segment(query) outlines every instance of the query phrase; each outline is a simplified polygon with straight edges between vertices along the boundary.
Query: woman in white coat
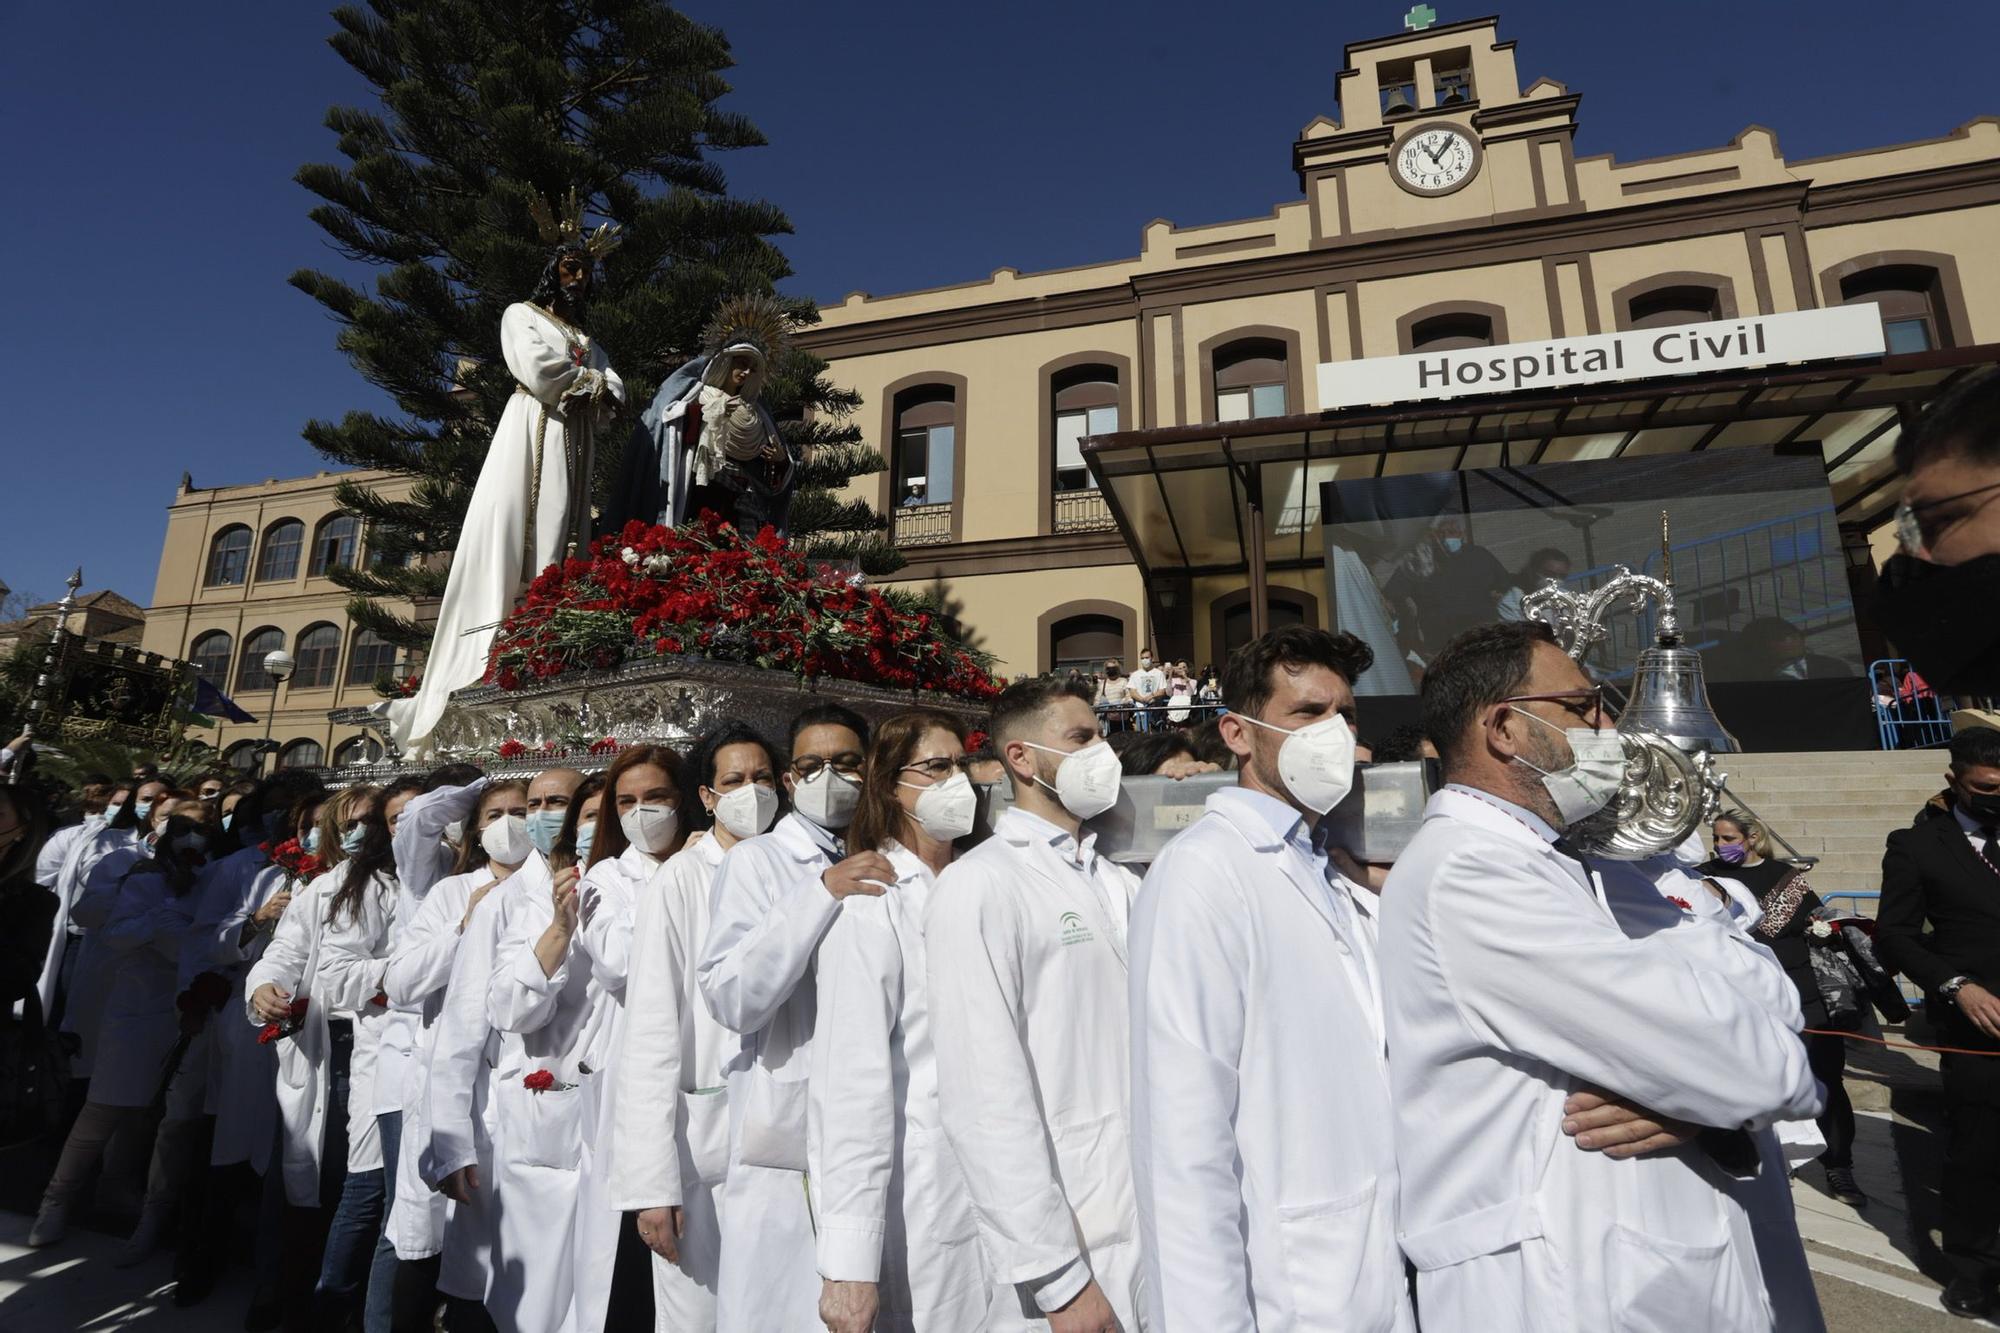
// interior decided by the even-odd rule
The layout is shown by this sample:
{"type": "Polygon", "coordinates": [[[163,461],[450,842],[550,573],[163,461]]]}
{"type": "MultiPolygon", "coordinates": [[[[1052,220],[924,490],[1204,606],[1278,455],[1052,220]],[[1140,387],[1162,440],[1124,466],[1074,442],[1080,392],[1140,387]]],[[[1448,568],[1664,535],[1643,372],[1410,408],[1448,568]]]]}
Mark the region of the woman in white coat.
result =
{"type": "Polygon", "coordinates": [[[93,944],[90,935],[108,921],[126,871],[148,853],[160,826],[172,812],[172,790],[155,779],[136,786],[131,798],[116,808],[96,836],[80,844],[64,874],[70,883],[63,891],[69,925],[84,932],[66,996],[61,1005],[60,1029],[77,1037],[81,1050],[72,1060],[72,1074],[87,1078],[94,1068],[97,1027],[116,963],[109,951],[93,944]]]}
{"type": "Polygon", "coordinates": [[[764,832],[779,813],[778,756],[770,743],[745,724],[730,721],[702,736],[688,757],[687,772],[697,787],[698,807],[682,803],[702,835],[660,867],[638,896],[634,918],[610,1155],[617,1164],[610,1204],[635,1214],[635,1231],[651,1250],[656,1327],[676,1333],[712,1333],[716,1326],[715,1295],[720,1253],[718,1197],[728,1166],[728,1104],[721,1054],[736,1039],[710,1015],[697,990],[695,963],[708,927],[710,890],[723,855],[741,840],[764,832]]]}
{"type": "Polygon", "coordinates": [[[643,1249],[610,1202],[609,1118],[616,1099],[616,1050],[636,891],[681,843],[678,822],[682,761],[667,747],[637,746],[623,750],[607,772],[591,854],[578,896],[559,906],[553,898],[529,899],[500,944],[488,991],[489,1018],[497,1030],[518,1035],[530,1064],[526,1077],[499,1086],[500,1245],[504,1254],[533,1253],[516,1319],[521,1327],[573,1330],[578,1333],[631,1325],[628,1302],[636,1303],[650,1324],[650,1279],[643,1249]],[[633,1249],[625,1265],[617,1263],[623,1236],[633,1249]]]}
{"type": "Polygon", "coordinates": [[[369,1333],[391,1328],[431,1327],[437,1301],[436,1282],[450,1204],[422,1180],[418,1162],[428,1138],[428,1079],[435,1032],[460,941],[474,909],[527,858],[507,863],[488,858],[488,842],[512,849],[510,819],[525,820],[527,783],[515,779],[473,786],[447,787],[422,796],[432,817],[471,819],[453,871],[417,894],[407,882],[400,885],[397,915],[380,985],[391,1010],[414,1026],[400,1081],[396,1162],[386,1160],[389,1200],[383,1228],[397,1263],[386,1267],[379,1260],[370,1274],[369,1333]],[[376,1291],[376,1284],[387,1281],[390,1292],[376,1291]]]}
{"type": "Polygon", "coordinates": [[[948,1333],[983,1328],[996,1291],[983,1262],[970,1196],[940,1124],[923,925],[938,876],[954,858],[956,840],[972,832],[980,798],[963,770],[964,734],[960,723],[944,714],[912,711],[881,724],[872,740],[848,847],[881,852],[895,870],[896,881],[886,894],[849,899],[819,944],[815,965],[818,1013],[808,1097],[808,1175],[814,1192],[821,1318],[831,1333],[948,1333]]]}
{"type": "Polygon", "coordinates": [[[365,962],[385,946],[394,908],[393,854],[378,787],[348,787],[323,805],[314,831],[320,857],[329,867],[294,897],[269,944],[246,980],[250,1021],[257,1025],[297,1023],[297,1031],[279,1038],[278,1097],[283,1171],[289,1202],[296,1208],[334,1207],[314,1295],[320,1308],[335,1312],[349,1305],[362,1287],[380,1223],[382,1198],[380,1139],[372,1110],[372,1060],[386,1013],[365,962]],[[305,1010],[294,1019],[292,1011],[299,999],[305,1010]]]}
{"type": "MultiPolygon", "coordinates": [[[[193,915],[195,881],[207,853],[206,836],[192,820],[170,818],[152,855],[130,866],[115,888],[113,911],[100,925],[94,938],[111,963],[99,1039],[103,1060],[90,1084],[89,1100],[73,1124],[46,1190],[28,1243],[33,1247],[53,1244],[65,1235],[67,1215],[110,1139],[121,1126],[141,1116],[157,1092],[163,1064],[179,1033],[176,1005],[179,955],[193,915]]],[[[147,1195],[148,1210],[169,1207],[181,1182],[156,1158],[147,1195]]]]}

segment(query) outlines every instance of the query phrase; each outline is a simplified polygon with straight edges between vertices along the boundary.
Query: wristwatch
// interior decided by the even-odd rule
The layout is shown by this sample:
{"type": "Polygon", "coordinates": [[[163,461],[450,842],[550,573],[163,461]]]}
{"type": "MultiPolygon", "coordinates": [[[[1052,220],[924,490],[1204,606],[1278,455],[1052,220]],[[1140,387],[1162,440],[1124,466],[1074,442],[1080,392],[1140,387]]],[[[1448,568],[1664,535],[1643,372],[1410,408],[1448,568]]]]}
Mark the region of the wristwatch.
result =
{"type": "Polygon", "coordinates": [[[1952,977],[1940,985],[1937,992],[1940,998],[1951,1003],[1956,1003],[1957,996],[1961,988],[1973,979],[1968,976],[1963,974],[1952,977]]]}

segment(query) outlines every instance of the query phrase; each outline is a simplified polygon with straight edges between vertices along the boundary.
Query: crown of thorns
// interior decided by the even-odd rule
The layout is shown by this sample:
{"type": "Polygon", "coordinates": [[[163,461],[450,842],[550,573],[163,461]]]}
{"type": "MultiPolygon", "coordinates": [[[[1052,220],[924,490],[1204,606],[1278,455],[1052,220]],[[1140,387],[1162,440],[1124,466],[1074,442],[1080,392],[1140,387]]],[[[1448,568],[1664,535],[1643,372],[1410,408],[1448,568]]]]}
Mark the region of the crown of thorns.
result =
{"type": "Polygon", "coordinates": [[[583,203],[573,186],[562,201],[560,217],[553,211],[547,202],[539,197],[530,202],[529,211],[543,241],[552,246],[580,245],[593,261],[600,261],[622,242],[622,229],[615,224],[601,224],[596,229],[586,232],[583,220],[583,203]]]}

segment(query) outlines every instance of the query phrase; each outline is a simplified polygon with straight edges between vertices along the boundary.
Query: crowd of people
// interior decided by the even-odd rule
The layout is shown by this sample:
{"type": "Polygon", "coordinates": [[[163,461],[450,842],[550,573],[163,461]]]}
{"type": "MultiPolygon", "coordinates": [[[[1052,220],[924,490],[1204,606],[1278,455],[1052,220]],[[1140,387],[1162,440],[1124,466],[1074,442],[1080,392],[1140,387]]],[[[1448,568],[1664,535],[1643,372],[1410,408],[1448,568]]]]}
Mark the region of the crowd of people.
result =
{"type": "Polygon", "coordinates": [[[177,1304],[206,1300],[222,1266],[246,1244],[257,1276],[246,1328],[621,1330],[1414,1329],[1656,1327],[1819,1328],[1774,1127],[1818,1122],[1831,1174],[1850,1166],[1853,1114],[1839,1095],[1838,1043],[1801,1035],[1810,979],[1785,949],[1825,914],[1742,815],[1652,862],[1611,862],[1575,852],[1562,835],[1610,797],[1599,693],[1541,627],[1514,621],[1468,632],[1426,673],[1423,734],[1381,741],[1438,755],[1447,784],[1395,865],[1362,864],[1315,833],[1354,783],[1363,642],[1293,626],[1239,649],[1215,684],[1223,711],[1202,728],[1104,737],[1097,691],[1060,678],[1019,681],[997,699],[983,739],[951,715],[916,710],[873,725],[836,704],[801,711],[782,738],[726,722],[685,748],[633,745],[590,776],[565,766],[508,778],[464,766],[332,791],[302,770],[180,789],[151,772],[82,788],[82,819],[45,835],[41,811],[0,785],[0,860],[18,1030],[70,1033],[76,1092],[30,1244],[56,1246],[92,1190],[137,1192],[139,1219],[120,1262],[174,1248],[177,1304]],[[1098,855],[1091,827],[1130,774],[1234,774],[1149,868],[1098,855]],[[980,782],[1007,782],[1012,803],[988,825],[980,782]]]}

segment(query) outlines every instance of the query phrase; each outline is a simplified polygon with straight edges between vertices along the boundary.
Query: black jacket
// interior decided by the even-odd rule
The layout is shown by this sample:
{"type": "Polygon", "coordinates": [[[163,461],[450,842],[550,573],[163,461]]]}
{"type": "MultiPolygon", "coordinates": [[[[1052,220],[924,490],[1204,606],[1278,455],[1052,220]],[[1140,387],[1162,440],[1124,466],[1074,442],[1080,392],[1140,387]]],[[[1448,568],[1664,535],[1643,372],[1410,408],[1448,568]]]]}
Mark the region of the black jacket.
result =
{"type": "Polygon", "coordinates": [[[1937,988],[1955,976],[1966,975],[1988,988],[2000,990],[2000,876],[1979,855],[1954,817],[1930,818],[1888,835],[1883,866],[1883,884],[1876,939],[1881,961],[1926,991],[1928,1012],[1943,1044],[2000,1051],[2000,1044],[1985,1036],[1951,1004],[1937,999],[1937,988]]]}
{"type": "MultiPolygon", "coordinates": [[[[1790,919],[1774,938],[1756,930],[1752,937],[1770,948],[1799,992],[1802,1014],[1806,1027],[1823,1028],[1828,1025],[1828,1012],[1811,962],[1807,928],[1822,903],[1808,888],[1790,919]]],[[[1735,878],[1757,895],[1760,907],[1768,908],[1774,893],[1796,877],[1797,872],[1785,863],[1769,858],[1752,867],[1735,865],[1718,858],[1698,866],[1698,873],[1718,878],[1735,878]]]]}

